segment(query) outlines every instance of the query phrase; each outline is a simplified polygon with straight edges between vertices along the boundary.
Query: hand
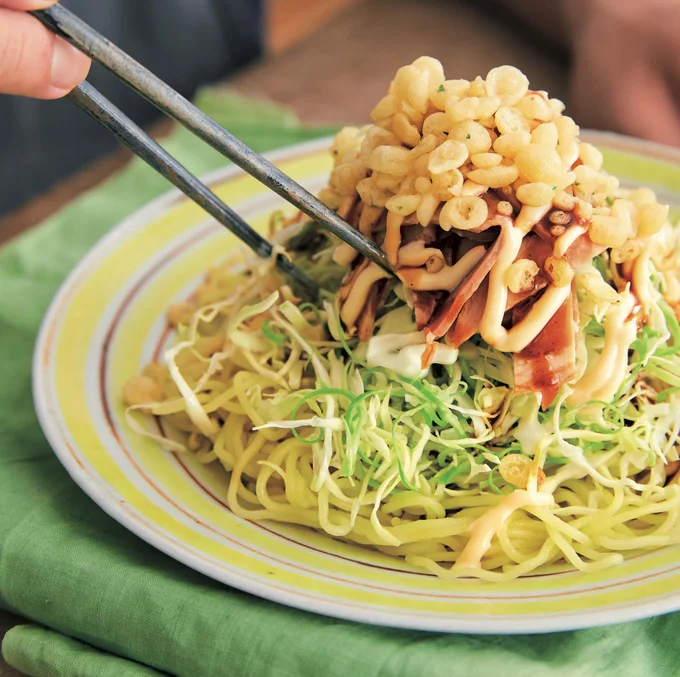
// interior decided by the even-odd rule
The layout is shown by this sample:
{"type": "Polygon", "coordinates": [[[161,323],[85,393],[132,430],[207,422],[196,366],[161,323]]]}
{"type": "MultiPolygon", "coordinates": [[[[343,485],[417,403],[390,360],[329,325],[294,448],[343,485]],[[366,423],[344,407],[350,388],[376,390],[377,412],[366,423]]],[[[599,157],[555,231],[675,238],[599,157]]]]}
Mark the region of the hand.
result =
{"type": "Polygon", "coordinates": [[[54,35],[35,18],[27,14],[26,10],[41,9],[54,4],[57,0],[0,0],[0,93],[11,94],[44,99],[54,99],[66,95],[87,76],[91,61],[62,39],[54,35]]]}
{"type": "Polygon", "coordinates": [[[573,63],[571,82],[573,115],[582,126],[615,130],[660,142],[680,146],[680,52],[677,41],[680,30],[680,3],[675,0],[563,0],[563,7],[571,28],[573,63]]]}

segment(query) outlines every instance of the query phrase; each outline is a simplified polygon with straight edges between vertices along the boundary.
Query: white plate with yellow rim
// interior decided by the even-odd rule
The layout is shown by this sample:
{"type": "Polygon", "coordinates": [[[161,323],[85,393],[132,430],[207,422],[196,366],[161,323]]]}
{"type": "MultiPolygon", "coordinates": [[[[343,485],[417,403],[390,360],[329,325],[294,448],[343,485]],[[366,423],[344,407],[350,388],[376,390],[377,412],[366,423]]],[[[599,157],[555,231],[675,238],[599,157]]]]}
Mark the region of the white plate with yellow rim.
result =
{"type": "MultiPolygon", "coordinates": [[[[188,566],[226,584],[282,604],[355,621],[424,630],[478,633],[535,633],[574,629],[640,618],[680,609],[680,546],[629,559],[616,568],[587,575],[570,570],[550,570],[511,582],[491,583],[475,580],[443,581],[388,556],[357,546],[343,543],[305,528],[271,523],[255,523],[236,517],[226,508],[227,476],[217,465],[203,466],[188,456],[162,451],[153,441],[139,436],[127,426],[120,394],[123,384],[174,340],[164,321],[168,304],[189,297],[207,270],[239,245],[235,239],[177,192],[171,192],[121,223],[91,251],[62,286],[44,320],[34,356],[34,394],[40,422],[56,454],[73,478],[106,512],[144,540],[188,566]]],[[[649,185],[680,214],[680,151],[611,134],[583,134],[604,152],[606,168],[628,185],[649,185]]],[[[283,202],[245,173],[230,167],[205,179],[215,192],[261,232],[265,229],[270,212],[283,202]]],[[[324,185],[331,167],[328,138],[284,149],[269,156],[282,170],[315,192],[324,185]]]]}

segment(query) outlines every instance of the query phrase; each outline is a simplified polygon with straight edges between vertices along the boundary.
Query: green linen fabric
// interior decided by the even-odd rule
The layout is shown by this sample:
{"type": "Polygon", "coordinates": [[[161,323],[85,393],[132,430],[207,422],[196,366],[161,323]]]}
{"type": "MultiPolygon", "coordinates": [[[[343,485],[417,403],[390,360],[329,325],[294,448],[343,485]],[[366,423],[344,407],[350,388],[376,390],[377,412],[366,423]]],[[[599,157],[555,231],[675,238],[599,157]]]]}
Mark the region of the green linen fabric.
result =
{"type": "Polygon", "coordinates": [[[6,658],[14,667],[37,677],[89,677],[94,674],[100,677],[160,677],[161,673],[153,669],[139,664],[98,650],[62,634],[32,625],[21,625],[10,630],[3,644],[3,651],[6,658]]]}
{"type": "MultiPolygon", "coordinates": [[[[273,604],[212,581],[161,554],[110,519],[67,476],[42,435],[33,408],[30,382],[32,349],[42,316],[61,281],[97,240],[124,217],[167,189],[165,181],[136,161],[116,177],[0,251],[0,604],[44,627],[23,626],[9,632],[2,647],[5,660],[31,676],[136,676],[165,673],[182,677],[354,677],[607,677],[667,677],[680,674],[680,613],[599,629],[537,636],[477,636],[427,633],[369,626],[327,618],[273,604]]],[[[302,128],[291,114],[276,107],[209,91],[202,93],[198,104],[259,152],[317,136],[329,130],[302,128]]],[[[181,129],[165,145],[197,174],[222,166],[225,160],[181,129]]]]}

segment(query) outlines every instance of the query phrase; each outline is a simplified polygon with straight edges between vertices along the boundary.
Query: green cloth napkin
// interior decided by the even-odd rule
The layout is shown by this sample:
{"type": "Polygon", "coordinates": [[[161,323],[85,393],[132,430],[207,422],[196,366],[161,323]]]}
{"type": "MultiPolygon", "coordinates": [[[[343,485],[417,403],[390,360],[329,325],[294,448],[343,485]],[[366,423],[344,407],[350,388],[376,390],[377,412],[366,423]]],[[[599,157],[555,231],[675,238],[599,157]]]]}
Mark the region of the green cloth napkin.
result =
{"type": "MultiPolygon", "coordinates": [[[[7,662],[34,677],[137,677],[167,673],[184,677],[458,677],[574,677],[578,676],[661,677],[680,674],[680,614],[599,629],[538,636],[478,636],[433,634],[367,626],[314,615],[273,604],[219,584],[173,561],[123,529],[99,509],[67,476],[43,437],[33,409],[30,378],[32,348],[42,316],[59,283],[93,244],[122,218],[168,188],[165,181],[137,162],[100,188],[83,197],[41,226],[0,251],[0,604],[41,624],[12,629],[2,645],[7,662]]],[[[327,130],[301,128],[290,114],[276,107],[204,91],[198,104],[259,152],[316,136],[327,130]]],[[[199,174],[224,164],[225,160],[184,131],[177,131],[165,145],[199,174]]]]}

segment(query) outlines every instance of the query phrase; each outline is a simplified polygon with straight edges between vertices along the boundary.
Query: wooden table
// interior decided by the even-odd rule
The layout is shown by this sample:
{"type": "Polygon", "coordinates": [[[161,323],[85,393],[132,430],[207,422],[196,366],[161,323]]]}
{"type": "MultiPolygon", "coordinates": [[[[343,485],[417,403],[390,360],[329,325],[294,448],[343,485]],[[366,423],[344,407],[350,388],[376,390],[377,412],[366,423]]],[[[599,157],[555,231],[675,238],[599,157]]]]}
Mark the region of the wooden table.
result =
{"type": "MultiPolygon", "coordinates": [[[[353,4],[343,0],[340,4],[350,6],[311,36],[276,57],[269,57],[232,79],[227,85],[249,96],[268,99],[292,107],[305,122],[367,121],[369,109],[385,92],[398,67],[426,53],[441,60],[449,77],[471,78],[505,62],[516,65],[528,75],[534,88],[549,90],[553,96],[566,99],[567,82],[565,65],[530,35],[487,4],[448,0],[367,0],[353,4]]],[[[0,225],[0,242],[35,225],[68,201],[100,182],[125,163],[127,156],[122,152],[104,159],[13,214],[0,225]]],[[[17,618],[0,612],[0,635],[17,623],[17,618]]],[[[15,677],[19,674],[0,661],[0,677],[15,677]]]]}

